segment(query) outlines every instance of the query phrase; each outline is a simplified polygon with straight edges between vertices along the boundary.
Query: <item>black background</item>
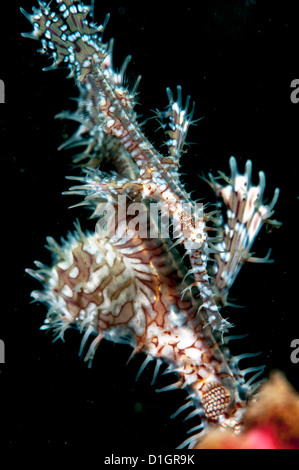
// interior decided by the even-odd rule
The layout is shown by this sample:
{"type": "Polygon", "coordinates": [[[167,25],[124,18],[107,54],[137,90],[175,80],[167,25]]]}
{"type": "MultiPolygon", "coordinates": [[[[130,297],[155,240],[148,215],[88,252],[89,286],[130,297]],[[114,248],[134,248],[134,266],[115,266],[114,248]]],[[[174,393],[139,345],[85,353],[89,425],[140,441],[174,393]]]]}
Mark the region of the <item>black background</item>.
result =
{"type": "MultiPolygon", "coordinates": [[[[83,449],[99,449],[172,450],[186,438],[186,431],[197,424],[196,419],[184,422],[187,411],[171,421],[170,415],[184,403],[185,393],[180,391],[156,394],[155,390],[173,382],[173,377],[160,375],[154,387],[150,386],[154,365],[150,364],[136,384],[135,377],[144,357],[136,357],[126,366],[131,348],[104,342],[100,346],[90,370],[78,356],[81,335],[75,331],[66,332],[66,342],[52,343],[51,335],[39,330],[47,309],[38,303],[30,304],[30,292],[41,287],[23,271],[27,266],[32,268],[34,259],[50,264],[51,258],[44,246],[46,236],[51,234],[57,241],[73,228],[73,221],[78,217],[83,228],[93,228],[85,209],[68,209],[77,199],[61,195],[70,185],[64,176],[76,173],[70,166],[72,151],[57,151],[57,147],[77,128],[73,123],[53,119],[55,114],[75,106],[68,98],[78,96],[74,82],[66,79],[66,70],[43,72],[41,68],[50,65],[50,60],[37,53],[40,43],[20,37],[21,31],[31,31],[31,26],[19,10],[20,5],[30,12],[34,0],[21,0],[2,7],[0,78],[5,81],[7,103],[0,105],[2,205],[1,230],[2,240],[0,337],[5,343],[6,363],[0,366],[0,391],[4,436],[1,446],[42,445],[53,447],[79,446],[83,449]]],[[[243,308],[223,312],[236,326],[234,333],[248,333],[248,338],[231,343],[234,354],[262,351],[261,357],[243,361],[243,367],[265,363],[265,377],[275,368],[283,371],[293,386],[299,391],[299,364],[292,364],[290,342],[299,336],[298,303],[298,142],[299,106],[290,102],[291,81],[299,77],[297,12],[291,2],[255,1],[208,1],[176,3],[165,1],[134,4],[96,0],[95,18],[100,24],[108,11],[112,14],[105,33],[105,39],[115,38],[114,64],[118,68],[129,53],[134,56],[127,73],[132,83],[138,74],[142,75],[138,113],[150,118],[156,108],[163,109],[167,102],[165,87],[181,85],[185,97],[188,93],[196,103],[195,118],[205,117],[190,130],[189,140],[193,143],[183,161],[184,180],[189,190],[195,190],[194,198],[203,197],[206,202],[213,201],[211,191],[198,175],[220,170],[228,174],[228,159],[232,155],[236,156],[241,171],[248,157],[252,160],[255,183],[259,170],[264,170],[267,178],[265,198],[270,200],[277,185],[282,190],[274,216],[283,223],[281,228],[268,233],[263,229],[254,247],[257,255],[264,256],[272,246],[273,265],[246,265],[230,293],[243,308]]],[[[149,119],[145,129],[150,139],[161,145],[161,135],[155,131],[159,124],[149,119]]]]}

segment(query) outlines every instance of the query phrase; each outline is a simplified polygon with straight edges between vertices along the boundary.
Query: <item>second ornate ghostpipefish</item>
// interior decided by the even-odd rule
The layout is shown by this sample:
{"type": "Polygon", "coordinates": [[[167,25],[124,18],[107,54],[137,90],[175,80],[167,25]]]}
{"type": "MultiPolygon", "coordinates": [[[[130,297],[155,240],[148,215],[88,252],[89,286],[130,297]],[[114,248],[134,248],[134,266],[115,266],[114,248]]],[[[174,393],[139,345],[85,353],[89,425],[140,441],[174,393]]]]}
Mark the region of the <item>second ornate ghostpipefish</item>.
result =
{"type": "Polygon", "coordinates": [[[31,15],[22,11],[34,27],[33,32],[22,35],[42,41],[42,52],[50,52],[53,62],[49,69],[54,69],[60,64],[66,64],[79,89],[78,109],[73,113],[63,112],[60,117],[76,120],[80,124],[77,132],[65,143],[64,147],[85,145],[85,150],[73,160],[83,168],[82,176],[69,178],[78,181],[67,193],[85,196],[83,202],[98,219],[95,231],[83,233],[77,221],[75,230],[61,246],[48,237],[48,248],[53,252],[54,262],[50,268],[37,261],[37,270],[26,270],[43,283],[43,291],[33,291],[32,296],[50,307],[43,328],[53,328],[57,337],[62,338],[67,327],[76,326],[84,333],[80,350],[89,364],[102,339],[128,344],[134,348],[133,353],[142,352],[147,354],[140,373],[150,360],[156,359],[154,379],[162,362],[167,362],[169,371],[177,373],[177,382],[165,389],[185,388],[189,395],[188,401],[178,411],[193,407],[189,416],[200,415],[200,423],[182,445],[192,447],[211,427],[229,428],[238,433],[242,428],[243,417],[247,404],[260,384],[255,381],[264,367],[252,367],[242,371],[238,367],[238,361],[247,354],[234,358],[226,345],[230,323],[220,315],[220,307],[227,305],[228,292],[245,261],[257,261],[251,255],[252,245],[263,223],[278,223],[270,219],[279,193],[277,188],[271,203],[264,204],[265,175],[260,171],[258,186],[251,183],[252,161],[247,161],[244,174],[239,173],[235,157],[230,159],[230,177],[222,176],[224,185],[210,175],[209,182],[225,211],[207,212],[189,196],[180,180],[179,166],[194,109],[189,109],[189,97],[183,106],[181,87],[177,87],[177,97],[167,88],[169,103],[166,111],[157,113],[167,138],[167,155],[161,154],[144,135],[134,110],[138,81],[130,90],[126,85],[124,76],[129,57],[117,73],[112,64],[113,40],[106,44],[102,38],[107,19],[99,26],[88,18],[92,9],[78,0],[57,0],[48,5],[41,0],[31,15]],[[99,168],[108,161],[115,171],[106,172],[99,168]],[[175,245],[181,245],[186,253],[183,258],[175,245]],[[89,336],[95,336],[86,352],[89,336]],[[246,383],[244,375],[255,372],[246,383]]]}

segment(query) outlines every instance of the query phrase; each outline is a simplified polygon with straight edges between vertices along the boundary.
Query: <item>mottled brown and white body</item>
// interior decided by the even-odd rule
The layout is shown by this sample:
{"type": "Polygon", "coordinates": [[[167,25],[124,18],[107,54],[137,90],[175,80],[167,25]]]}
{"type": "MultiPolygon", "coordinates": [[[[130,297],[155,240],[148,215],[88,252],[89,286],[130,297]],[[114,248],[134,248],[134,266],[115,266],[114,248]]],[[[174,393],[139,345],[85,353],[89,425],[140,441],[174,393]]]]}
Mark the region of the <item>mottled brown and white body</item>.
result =
{"type": "MultiPolygon", "coordinates": [[[[136,86],[130,91],[125,85],[123,78],[127,60],[118,74],[112,67],[112,40],[108,45],[102,41],[103,26],[97,26],[86,19],[91,9],[78,0],[55,0],[53,7],[40,1],[40,9],[34,9],[32,15],[25,13],[35,30],[25,36],[42,40],[43,52],[52,51],[53,67],[66,62],[80,90],[77,112],[71,114],[62,112],[61,116],[79,121],[78,131],[63,146],[73,146],[87,140],[86,149],[75,159],[83,166],[83,176],[70,178],[79,181],[68,193],[84,196],[84,202],[99,220],[94,232],[83,233],[78,223],[75,231],[61,247],[49,237],[48,243],[55,256],[53,266],[49,268],[37,262],[38,271],[27,270],[44,285],[43,292],[33,292],[33,297],[48,304],[49,311],[43,328],[53,328],[60,338],[68,326],[76,326],[84,333],[81,349],[89,363],[102,339],[131,344],[135,353],[144,352],[147,356],[141,371],[151,359],[157,360],[156,374],[161,361],[167,362],[169,370],[177,373],[178,381],[165,389],[186,388],[190,398],[178,411],[190,407],[195,408],[189,415],[201,415],[200,435],[211,426],[228,427],[240,432],[244,408],[255,387],[251,384],[262,371],[261,367],[238,371],[238,360],[233,358],[222,339],[231,324],[220,315],[220,307],[226,304],[228,292],[244,262],[252,259],[250,252],[253,242],[263,223],[271,217],[278,194],[277,189],[270,205],[263,205],[265,178],[261,171],[258,186],[251,184],[251,162],[247,162],[244,176],[238,173],[235,158],[230,159],[231,175],[224,187],[211,177],[210,184],[226,208],[226,220],[222,220],[219,213],[208,213],[190,197],[180,180],[179,166],[188,129],[192,121],[194,106],[189,113],[189,97],[183,108],[181,90],[178,86],[176,101],[168,88],[169,107],[158,115],[167,136],[168,155],[162,155],[148,140],[141,129],[134,110],[136,86]],[[113,165],[115,172],[103,172],[98,167],[104,161],[113,165]],[[181,256],[174,245],[183,245],[186,258],[181,256]],[[245,374],[258,372],[245,383],[245,374]],[[211,231],[219,232],[215,242],[210,236],[211,231]],[[95,335],[91,344],[88,338],[95,335]]],[[[192,446],[199,437],[196,433],[182,444],[192,446]]]]}

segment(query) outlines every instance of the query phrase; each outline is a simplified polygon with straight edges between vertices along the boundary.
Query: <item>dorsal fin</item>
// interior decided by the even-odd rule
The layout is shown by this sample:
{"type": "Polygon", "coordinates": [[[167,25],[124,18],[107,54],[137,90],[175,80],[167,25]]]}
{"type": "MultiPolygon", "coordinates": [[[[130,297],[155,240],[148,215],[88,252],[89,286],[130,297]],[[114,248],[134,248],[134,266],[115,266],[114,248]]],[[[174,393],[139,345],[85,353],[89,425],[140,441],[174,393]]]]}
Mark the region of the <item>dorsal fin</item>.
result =
{"type": "MultiPolygon", "coordinates": [[[[277,201],[279,193],[278,189],[275,190],[272,201],[268,204],[264,204],[263,199],[263,195],[265,187],[265,174],[259,171],[259,184],[255,186],[251,181],[252,164],[250,160],[246,162],[244,175],[238,172],[237,164],[235,158],[231,156],[230,161],[231,176],[227,177],[220,172],[220,176],[229,184],[222,186],[210,175],[211,180],[210,184],[217,196],[221,198],[226,208],[226,216],[222,225],[223,231],[222,240],[215,245],[219,252],[215,254],[216,264],[214,270],[215,294],[225,306],[227,303],[227,295],[241,268],[245,261],[257,261],[257,258],[252,258],[250,250],[262,226],[265,222],[269,222],[279,226],[280,222],[269,220],[274,213],[273,209],[277,201]]],[[[269,262],[268,256],[260,261],[269,262]]]]}
{"type": "Polygon", "coordinates": [[[183,109],[182,100],[182,91],[181,86],[177,86],[177,99],[174,100],[173,94],[169,87],[166,89],[169,101],[169,104],[165,112],[157,111],[157,114],[161,125],[168,137],[166,144],[168,148],[168,156],[163,158],[162,163],[165,168],[170,172],[177,172],[180,164],[180,157],[182,156],[186,138],[189,127],[192,123],[192,119],[194,111],[194,102],[191,111],[188,110],[190,100],[190,96],[187,97],[185,106],[183,109]]]}

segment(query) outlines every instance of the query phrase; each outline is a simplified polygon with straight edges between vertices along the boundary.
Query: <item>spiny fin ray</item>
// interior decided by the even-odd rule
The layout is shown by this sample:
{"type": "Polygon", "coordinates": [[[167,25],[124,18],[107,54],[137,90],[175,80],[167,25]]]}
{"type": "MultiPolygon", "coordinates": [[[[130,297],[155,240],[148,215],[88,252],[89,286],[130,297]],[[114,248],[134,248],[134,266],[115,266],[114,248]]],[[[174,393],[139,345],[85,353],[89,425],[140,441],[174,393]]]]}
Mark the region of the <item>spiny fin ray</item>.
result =
{"type": "MultiPolygon", "coordinates": [[[[214,256],[217,264],[213,267],[214,283],[214,292],[221,304],[227,305],[227,295],[239,272],[245,261],[258,261],[252,255],[250,251],[254,241],[264,223],[268,222],[274,211],[273,210],[278,198],[279,190],[275,190],[272,201],[268,204],[263,204],[263,196],[265,188],[265,174],[259,171],[259,184],[256,186],[251,183],[252,164],[250,160],[246,162],[244,175],[238,172],[237,164],[235,158],[231,156],[230,161],[231,176],[223,178],[228,183],[225,187],[218,183],[214,177],[210,175],[210,184],[218,197],[221,198],[226,208],[226,217],[222,224],[222,240],[214,246],[219,250],[214,256]]],[[[262,260],[269,263],[268,255],[262,260]]]]}

